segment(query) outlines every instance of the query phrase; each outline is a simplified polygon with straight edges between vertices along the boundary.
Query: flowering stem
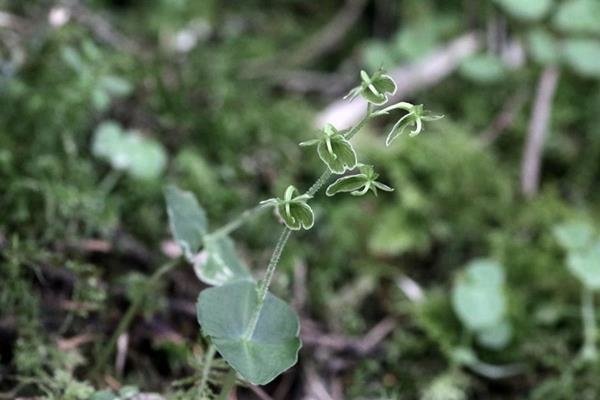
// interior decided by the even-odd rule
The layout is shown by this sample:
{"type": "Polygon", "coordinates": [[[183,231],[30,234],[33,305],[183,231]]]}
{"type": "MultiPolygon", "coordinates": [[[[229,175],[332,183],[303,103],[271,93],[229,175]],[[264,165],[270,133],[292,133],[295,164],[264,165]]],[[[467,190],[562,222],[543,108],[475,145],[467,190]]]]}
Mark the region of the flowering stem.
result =
{"type": "Polygon", "coordinates": [[[246,339],[251,338],[255,329],[268,292],[269,287],[283,250],[290,236],[291,232],[289,228],[285,227],[281,234],[273,252],[266,271],[264,279],[262,280],[258,289],[258,302],[246,331],[244,335],[246,339]]]}
{"type": "MultiPolygon", "coordinates": [[[[274,274],[280,259],[282,253],[292,232],[287,226],[282,232],[275,247],[270,260],[264,277],[258,289],[258,302],[244,336],[248,340],[253,334],[261,312],[274,274]]],[[[312,197],[327,183],[332,174],[330,170],[326,169],[313,185],[306,191],[305,195],[312,197]]],[[[372,115],[372,105],[369,103],[366,114],[357,125],[352,128],[344,137],[349,140],[368,122],[372,115]]]]}

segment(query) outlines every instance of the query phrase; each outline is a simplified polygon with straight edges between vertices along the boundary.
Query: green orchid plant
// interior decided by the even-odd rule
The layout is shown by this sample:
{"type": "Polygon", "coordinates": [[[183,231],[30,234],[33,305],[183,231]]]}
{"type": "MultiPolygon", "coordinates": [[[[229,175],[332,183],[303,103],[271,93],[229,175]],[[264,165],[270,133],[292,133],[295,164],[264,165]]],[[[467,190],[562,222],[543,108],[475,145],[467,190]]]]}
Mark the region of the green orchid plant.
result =
{"type": "Polygon", "coordinates": [[[375,111],[372,107],[384,105],[395,92],[396,85],[392,78],[380,70],[371,75],[361,70],[361,84],[349,92],[348,98],[362,96],[367,102],[367,112],[356,125],[346,130],[339,130],[329,124],[322,129],[320,137],[300,143],[304,147],[316,146],[317,154],[324,164],[324,172],[306,192],[302,193],[293,185],[288,186],[282,198],[271,198],[244,212],[238,218],[211,232],[205,213],[193,195],[171,185],[164,189],[171,231],[201,281],[211,286],[200,293],[197,304],[198,321],[209,346],[204,357],[202,379],[198,384],[200,393],[207,384],[213,360],[218,352],[231,368],[222,390],[223,399],[238,379],[258,385],[267,384],[296,363],[301,346],[298,316],[288,304],[270,293],[269,288],[283,251],[292,232],[311,229],[314,224],[314,214],[309,203],[335,174],[338,178],[326,188],[327,197],[349,192],[352,196],[361,196],[370,191],[377,195],[378,191],[391,192],[392,188],[379,181],[373,166],[360,163],[351,140],[368,121],[397,109],[408,112],[394,126],[386,142],[390,143],[408,126],[414,126],[411,136],[421,132],[424,121],[432,121],[440,118],[423,110],[423,106],[416,106],[403,102],[375,111]],[[261,281],[256,281],[243,261],[238,257],[230,234],[249,220],[268,209],[273,209],[283,228],[261,281]]]}

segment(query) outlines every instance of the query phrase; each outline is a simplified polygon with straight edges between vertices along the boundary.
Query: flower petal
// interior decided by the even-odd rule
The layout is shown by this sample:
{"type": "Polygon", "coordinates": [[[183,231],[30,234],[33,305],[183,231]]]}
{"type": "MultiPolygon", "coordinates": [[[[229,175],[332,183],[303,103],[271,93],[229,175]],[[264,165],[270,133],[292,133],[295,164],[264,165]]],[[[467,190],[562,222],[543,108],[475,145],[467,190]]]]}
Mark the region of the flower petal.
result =
{"type": "Polygon", "coordinates": [[[338,193],[345,192],[352,192],[357,190],[364,186],[366,182],[367,178],[364,174],[356,174],[358,175],[345,176],[338,179],[330,185],[328,187],[326,190],[326,195],[331,197],[338,193]]]}

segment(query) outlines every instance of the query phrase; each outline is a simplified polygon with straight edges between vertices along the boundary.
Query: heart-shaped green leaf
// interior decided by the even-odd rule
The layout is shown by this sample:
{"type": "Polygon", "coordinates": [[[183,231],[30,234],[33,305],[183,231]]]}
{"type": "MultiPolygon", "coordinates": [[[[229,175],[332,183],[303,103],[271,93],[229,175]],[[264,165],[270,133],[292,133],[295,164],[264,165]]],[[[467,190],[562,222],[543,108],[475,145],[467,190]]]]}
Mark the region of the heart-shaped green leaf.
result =
{"type": "Polygon", "coordinates": [[[164,192],[169,220],[170,229],[174,238],[181,247],[188,260],[192,261],[199,249],[204,236],[207,232],[208,224],[205,213],[198,203],[194,195],[190,192],[184,191],[173,185],[169,185],[164,188],[164,192]]]}
{"type": "Polygon", "coordinates": [[[297,355],[301,345],[299,338],[299,323],[297,315],[285,302],[268,293],[253,331],[250,331],[254,314],[259,306],[257,284],[250,282],[237,282],[211,288],[201,291],[197,305],[198,320],[205,335],[209,336],[222,357],[245,379],[254,384],[262,385],[268,383],[297,362],[297,355]]]}
{"type": "Polygon", "coordinates": [[[234,243],[229,237],[224,236],[213,238],[207,235],[204,240],[204,249],[194,262],[194,270],[197,276],[201,281],[210,285],[219,286],[231,282],[243,280],[252,281],[252,277],[247,267],[239,258],[236,253],[234,243]]]}
{"type": "Polygon", "coordinates": [[[572,274],[576,276],[584,285],[592,289],[600,289],[600,242],[583,249],[570,252],[567,258],[567,265],[572,274]]]}
{"type": "Polygon", "coordinates": [[[493,260],[477,260],[470,263],[462,274],[456,279],[452,294],[452,301],[455,312],[466,327],[474,331],[486,329],[496,326],[504,320],[506,309],[506,301],[503,288],[504,276],[501,266],[493,260]]]}

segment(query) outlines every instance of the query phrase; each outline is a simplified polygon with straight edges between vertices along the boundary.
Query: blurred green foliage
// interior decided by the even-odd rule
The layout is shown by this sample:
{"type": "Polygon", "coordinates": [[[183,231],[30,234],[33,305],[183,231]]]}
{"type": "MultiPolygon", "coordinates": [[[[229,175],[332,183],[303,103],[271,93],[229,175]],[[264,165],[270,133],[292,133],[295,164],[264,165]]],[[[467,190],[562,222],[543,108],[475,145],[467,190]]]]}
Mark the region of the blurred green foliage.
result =
{"type": "MultiPolygon", "coordinates": [[[[360,337],[386,315],[398,323],[376,352],[353,360],[352,367],[338,372],[350,398],[451,399],[481,398],[594,399],[600,396],[597,364],[579,365],[575,360],[582,341],[579,311],[580,283],[566,269],[563,251],[552,232],[556,224],[586,215],[593,227],[599,213],[600,97],[597,15],[595,0],[546,1],[525,10],[533,2],[499,1],[480,2],[412,0],[387,10],[399,23],[386,23],[377,1],[369,2],[352,32],[336,51],[305,67],[333,74],[339,69],[390,67],[419,59],[458,34],[485,27],[489,20],[503,18],[513,38],[522,39],[527,57],[519,68],[509,68],[500,53],[488,47],[464,63],[454,75],[433,88],[412,94],[417,102],[447,117],[416,138],[400,137],[389,150],[380,145],[389,125],[375,124],[357,138],[355,149],[380,167],[381,180],[396,190],[366,199],[340,195],[315,202],[315,231],[291,243],[275,281],[275,292],[289,293],[298,263],[308,266],[306,313],[326,331],[360,337]],[[501,262],[505,275],[506,317],[512,328],[512,339],[501,352],[473,341],[472,347],[480,362],[496,366],[519,364],[524,368],[516,375],[496,381],[457,361],[456,349],[465,347],[465,329],[452,307],[451,292],[455,277],[470,260],[483,257],[501,262]],[[552,109],[550,133],[544,150],[541,193],[529,202],[518,193],[518,176],[531,105],[530,101],[492,145],[483,145],[480,136],[513,93],[522,89],[531,97],[541,67],[558,64],[562,73],[552,109]],[[397,283],[405,276],[415,280],[422,288],[422,298],[409,299],[397,283]],[[463,20],[464,12],[475,12],[473,25],[463,20]]],[[[18,386],[23,395],[41,394],[55,399],[83,399],[107,383],[89,375],[96,351],[93,341],[107,340],[148,275],[163,262],[168,231],[161,188],[170,181],[194,193],[216,227],[250,206],[284,191],[289,182],[301,188],[312,181],[322,168],[319,159],[296,145],[314,135],[314,113],[333,98],[318,93],[298,94],[266,78],[244,75],[257,60],[285,57],[332,18],[343,1],[153,1],[101,0],[83,2],[82,15],[96,15],[119,34],[105,37],[94,22],[73,14],[63,27],[50,26],[47,17],[52,2],[0,0],[0,7],[27,29],[0,26],[0,338],[0,389],[7,392],[18,386]],[[115,174],[107,163],[93,155],[94,132],[107,121],[116,121],[122,131],[134,131],[165,150],[165,172],[143,180],[135,174],[115,174]],[[65,350],[58,343],[82,334],[95,339],[65,350]]],[[[200,286],[191,269],[182,267],[157,287],[130,332],[130,352],[121,378],[123,382],[189,399],[191,391],[170,387],[172,381],[194,374],[203,346],[194,317],[184,314],[182,301],[195,301],[200,286]]],[[[236,233],[239,253],[250,266],[264,265],[279,228],[271,218],[259,217],[236,233]]],[[[316,361],[311,350],[301,353],[300,364],[316,361]]]]}

